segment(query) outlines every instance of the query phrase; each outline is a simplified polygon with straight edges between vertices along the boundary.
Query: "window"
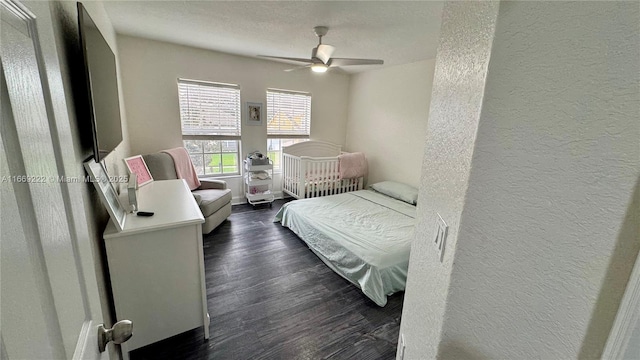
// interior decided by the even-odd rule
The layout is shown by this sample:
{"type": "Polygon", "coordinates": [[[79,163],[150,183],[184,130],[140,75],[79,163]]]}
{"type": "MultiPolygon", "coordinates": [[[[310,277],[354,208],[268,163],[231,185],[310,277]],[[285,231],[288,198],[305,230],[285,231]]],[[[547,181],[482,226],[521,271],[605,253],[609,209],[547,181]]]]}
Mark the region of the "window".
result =
{"type": "Polygon", "coordinates": [[[241,132],[241,112],[240,89],[238,85],[206,82],[182,79],[178,79],[178,85],[180,112],[183,142],[199,175],[227,175],[240,173],[239,160],[239,143],[241,132]]]}
{"type": "Polygon", "coordinates": [[[267,146],[269,158],[274,162],[274,171],[281,171],[281,167],[282,147],[288,146],[299,142],[308,140],[310,135],[311,115],[311,96],[309,93],[275,89],[267,89],[267,133],[268,141],[267,146]]]}
{"type": "Polygon", "coordinates": [[[267,141],[267,156],[271,159],[273,163],[273,167],[274,171],[281,171],[282,153],[282,148],[291,145],[308,140],[309,139],[281,138],[269,138],[267,141]]]}

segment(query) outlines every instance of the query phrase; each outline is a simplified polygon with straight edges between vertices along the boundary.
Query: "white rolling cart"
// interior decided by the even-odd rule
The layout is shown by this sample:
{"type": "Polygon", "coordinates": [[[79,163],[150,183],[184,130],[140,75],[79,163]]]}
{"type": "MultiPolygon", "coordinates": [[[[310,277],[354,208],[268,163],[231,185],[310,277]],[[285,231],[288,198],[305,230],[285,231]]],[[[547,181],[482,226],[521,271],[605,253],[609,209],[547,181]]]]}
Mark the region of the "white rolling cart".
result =
{"type": "Polygon", "coordinates": [[[250,160],[244,159],[244,166],[245,172],[244,179],[245,195],[249,204],[254,205],[263,204],[267,203],[271,206],[274,200],[273,187],[273,165],[269,160],[267,164],[256,165],[252,165],[250,160]]]}

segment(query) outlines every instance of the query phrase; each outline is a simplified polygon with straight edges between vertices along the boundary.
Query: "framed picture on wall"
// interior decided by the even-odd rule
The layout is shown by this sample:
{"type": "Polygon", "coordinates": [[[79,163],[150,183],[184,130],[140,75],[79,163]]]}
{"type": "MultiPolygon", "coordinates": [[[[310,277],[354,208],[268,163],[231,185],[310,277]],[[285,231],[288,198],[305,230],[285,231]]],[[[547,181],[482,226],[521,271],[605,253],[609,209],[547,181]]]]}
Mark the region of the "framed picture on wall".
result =
{"type": "Polygon", "coordinates": [[[262,103],[248,102],[247,101],[245,111],[245,121],[246,125],[259,126],[263,124],[262,107],[262,103]]]}

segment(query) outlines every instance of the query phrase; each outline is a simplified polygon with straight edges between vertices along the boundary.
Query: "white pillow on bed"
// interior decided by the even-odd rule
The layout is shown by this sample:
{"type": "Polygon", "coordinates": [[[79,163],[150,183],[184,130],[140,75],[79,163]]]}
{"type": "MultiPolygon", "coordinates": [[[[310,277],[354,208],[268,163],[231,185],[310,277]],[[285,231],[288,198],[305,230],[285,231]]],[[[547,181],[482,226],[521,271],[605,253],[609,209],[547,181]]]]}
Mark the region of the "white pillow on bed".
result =
{"type": "Polygon", "coordinates": [[[398,182],[392,181],[383,181],[370,185],[370,188],[376,191],[399,200],[406,202],[413,205],[417,204],[418,193],[418,189],[406,184],[398,182]]]}

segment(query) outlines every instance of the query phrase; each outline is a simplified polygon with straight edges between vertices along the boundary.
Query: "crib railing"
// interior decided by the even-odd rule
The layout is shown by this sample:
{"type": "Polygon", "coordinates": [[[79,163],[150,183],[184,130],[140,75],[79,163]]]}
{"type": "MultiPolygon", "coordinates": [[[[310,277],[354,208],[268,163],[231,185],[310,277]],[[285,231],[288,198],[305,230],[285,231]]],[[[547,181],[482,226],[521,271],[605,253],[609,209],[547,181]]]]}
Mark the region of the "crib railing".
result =
{"type": "Polygon", "coordinates": [[[310,157],[304,156],[300,157],[284,153],[283,156],[283,191],[288,194],[298,199],[332,195],[352,191],[361,190],[363,186],[363,178],[345,179],[340,179],[339,174],[339,165],[337,157],[310,157]]]}

